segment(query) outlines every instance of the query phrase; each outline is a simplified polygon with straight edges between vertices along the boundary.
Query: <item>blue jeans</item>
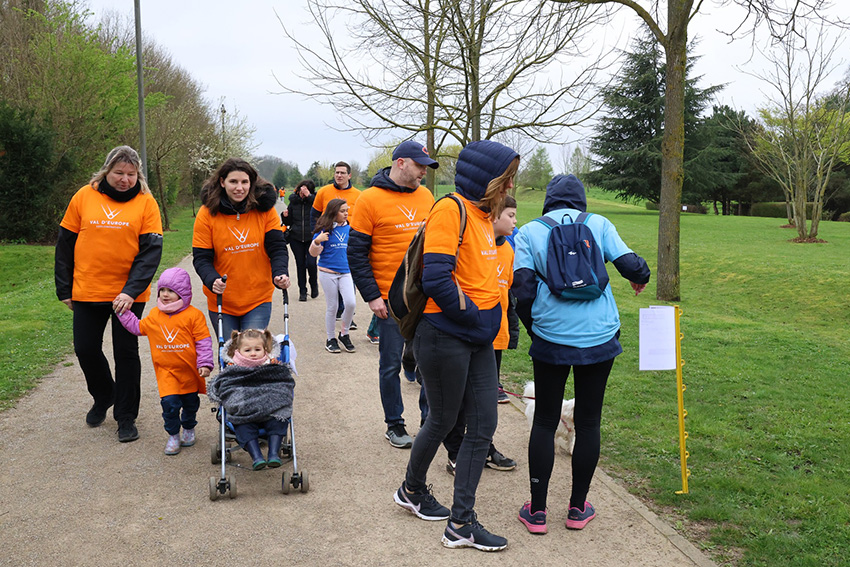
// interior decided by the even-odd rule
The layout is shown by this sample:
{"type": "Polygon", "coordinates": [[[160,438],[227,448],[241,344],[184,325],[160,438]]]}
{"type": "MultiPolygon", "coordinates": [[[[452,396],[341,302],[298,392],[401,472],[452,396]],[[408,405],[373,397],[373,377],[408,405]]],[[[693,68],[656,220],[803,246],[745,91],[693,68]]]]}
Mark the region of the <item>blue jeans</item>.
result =
{"type": "Polygon", "coordinates": [[[177,435],[180,431],[181,426],[185,429],[193,429],[197,424],[196,416],[200,405],[200,399],[198,393],[182,394],[168,395],[161,398],[161,404],[163,411],[162,415],[166,432],[170,435],[177,435]],[[182,407],[182,416],[179,414],[182,407]]]}
{"type": "Polygon", "coordinates": [[[470,343],[439,330],[424,319],[419,324],[414,339],[414,350],[430,409],[427,419],[414,440],[404,482],[410,491],[423,491],[426,487],[426,475],[436,453],[447,434],[455,427],[462,410],[465,414],[466,432],[457,454],[451,521],[461,524],[470,522],[473,517],[476,492],[497,424],[497,377],[493,344],[481,345],[470,343]]]}
{"type": "MultiPolygon", "coordinates": [[[[397,323],[389,315],[386,319],[376,318],[376,326],[380,337],[379,348],[379,383],[380,395],[385,417],[385,422],[388,427],[399,424],[404,425],[403,413],[404,407],[401,392],[401,385],[400,374],[402,366],[401,362],[404,345],[404,339],[401,335],[397,323]]],[[[427,416],[428,408],[424,389],[420,389],[420,395],[419,402],[422,420],[427,416]]]]}
{"type": "MultiPolygon", "coordinates": [[[[265,330],[268,326],[270,320],[272,308],[271,302],[266,302],[258,306],[241,316],[238,316],[222,313],[222,321],[223,333],[222,338],[226,341],[229,339],[233,330],[240,331],[248,329],[254,329],[265,330]]],[[[218,332],[218,312],[210,310],[209,313],[211,322],[216,333],[218,332]]]]}

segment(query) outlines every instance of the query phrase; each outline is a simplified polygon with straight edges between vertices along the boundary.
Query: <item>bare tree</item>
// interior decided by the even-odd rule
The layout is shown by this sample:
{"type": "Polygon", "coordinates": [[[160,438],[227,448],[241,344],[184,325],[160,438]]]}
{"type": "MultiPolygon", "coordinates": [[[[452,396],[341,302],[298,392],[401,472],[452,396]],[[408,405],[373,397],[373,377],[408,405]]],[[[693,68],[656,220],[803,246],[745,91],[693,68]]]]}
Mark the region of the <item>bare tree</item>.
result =
{"type": "MultiPolygon", "coordinates": [[[[354,0],[345,4],[334,0],[308,0],[307,7],[320,32],[320,41],[301,41],[295,32],[283,25],[285,34],[296,45],[303,70],[300,77],[309,88],[281,84],[285,92],[306,95],[334,106],[342,115],[347,128],[360,131],[370,142],[381,132],[427,133],[427,150],[434,156],[449,138],[463,145],[473,140],[495,138],[514,130],[539,142],[551,142],[563,129],[580,123],[594,111],[591,89],[600,63],[578,47],[588,25],[597,16],[594,9],[562,7],[549,3],[528,3],[515,0],[354,0]],[[568,54],[582,55],[589,64],[565,66],[568,54]]],[[[433,188],[433,174],[427,182],[433,188]]]]}
{"type": "MultiPolygon", "coordinates": [[[[698,16],[704,0],[644,0],[553,0],[553,2],[570,5],[601,6],[612,8],[626,8],[633,11],[649,29],[665,53],[667,73],[665,87],[665,123],[662,144],[662,173],[659,212],[657,299],[667,301],[675,301],[680,299],[680,274],[679,267],[681,198],[684,175],[684,105],[688,34],[689,25],[698,16]]],[[[744,17],[729,35],[751,31],[760,27],[766,27],[772,38],[778,43],[796,34],[799,21],[809,19],[827,21],[825,13],[833,4],[828,0],[796,0],[779,4],[770,0],[717,0],[715,6],[740,6],[746,11],[744,17]]]]}
{"type": "Polygon", "coordinates": [[[817,32],[813,41],[809,41],[803,28],[799,37],[792,37],[767,56],[773,65],[770,73],[758,76],[771,86],[775,95],[768,107],[759,109],[760,125],[744,137],[754,157],[757,167],[781,186],[791,209],[791,218],[797,230],[799,241],[812,241],[817,239],[819,221],[831,172],[838,159],[846,156],[850,142],[850,107],[850,88],[846,83],[827,95],[819,91],[835,67],[830,62],[837,48],[837,40],[827,47],[822,26],[817,32]],[[807,201],[812,203],[811,223],[807,228],[807,201]]]}

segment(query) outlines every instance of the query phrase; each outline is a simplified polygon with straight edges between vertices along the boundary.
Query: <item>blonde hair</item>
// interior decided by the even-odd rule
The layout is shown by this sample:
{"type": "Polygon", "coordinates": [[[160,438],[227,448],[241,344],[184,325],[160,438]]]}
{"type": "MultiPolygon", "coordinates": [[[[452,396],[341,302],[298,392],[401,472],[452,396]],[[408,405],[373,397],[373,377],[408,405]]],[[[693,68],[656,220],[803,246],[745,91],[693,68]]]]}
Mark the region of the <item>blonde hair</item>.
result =
{"type": "Polygon", "coordinates": [[[503,173],[489,182],[483,196],[478,205],[482,210],[489,211],[489,215],[491,220],[497,219],[505,208],[504,203],[506,195],[502,193],[507,182],[515,177],[518,171],[520,158],[516,156],[503,173]]]}
{"type": "Polygon", "coordinates": [[[274,338],[269,330],[246,329],[241,332],[233,330],[230,339],[230,344],[227,351],[227,356],[232,357],[241,346],[245,339],[261,339],[266,354],[270,354],[274,347],[274,338]]]}
{"type": "Polygon", "coordinates": [[[141,192],[150,194],[150,190],[145,177],[140,157],[134,149],[127,145],[115,147],[109,152],[103,165],[93,176],[88,184],[95,188],[118,163],[126,163],[135,167],[138,175],[138,180],[141,185],[141,192]]]}

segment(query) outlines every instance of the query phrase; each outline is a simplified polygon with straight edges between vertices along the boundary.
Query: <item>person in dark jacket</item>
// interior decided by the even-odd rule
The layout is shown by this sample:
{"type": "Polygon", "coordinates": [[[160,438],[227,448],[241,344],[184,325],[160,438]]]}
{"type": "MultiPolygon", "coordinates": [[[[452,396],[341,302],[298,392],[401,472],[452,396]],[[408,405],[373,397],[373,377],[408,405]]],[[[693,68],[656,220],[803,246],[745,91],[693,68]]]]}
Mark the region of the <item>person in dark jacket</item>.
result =
{"type": "Polygon", "coordinates": [[[268,325],[271,314],[271,301],[275,287],[286,289],[290,284],[288,273],[288,252],[279,217],[275,209],[278,195],[273,185],[258,177],[256,170],[245,160],[231,157],[219,167],[205,183],[201,193],[202,205],[196,218],[193,231],[193,265],[203,284],[211,320],[217,329],[217,294],[222,294],[223,335],[228,338],[233,330],[254,329],[264,330],[268,325]]]}
{"type": "Polygon", "coordinates": [[[109,408],[114,404],[113,415],[118,424],[118,441],[132,442],[139,437],[135,422],[139,412],[141,367],[137,337],[124,329],[116,316],[130,309],[139,318],[150,295],[150,285],[161,259],[163,230],[158,206],[147,185],[138,153],[128,146],[119,146],[110,151],[102,168],[72,198],[60,225],[55,255],[55,280],[57,297],[73,311],[74,349],[94,402],[85,419],[90,428],[102,425],[109,408]],[[103,334],[111,317],[115,368],[114,380],[102,346],[103,334]]]}
{"type": "MultiPolygon", "coordinates": [[[[516,312],[532,339],[530,354],[533,364],[536,403],[528,450],[531,500],[522,505],[518,517],[531,533],[542,534],[547,532],[547,492],[554,461],[554,439],[559,420],[566,382],[572,368],[575,386],[575,446],[572,456],[572,485],[566,524],[568,529],[581,529],[595,517],[595,509],[586,499],[600,453],[600,421],[605,389],[614,358],[623,351],[618,339],[620,330],[619,315],[610,283],[599,298],[588,300],[567,300],[553,295],[539,274],[546,274],[549,227],[541,221],[532,221],[521,227],[515,239],[516,249],[512,290],[517,298],[516,312]]],[[[605,261],[612,263],[637,294],[644,290],[650,277],[650,271],[645,261],[625,245],[611,221],[593,213],[585,221],[605,261]]],[[[548,184],[543,209],[544,215],[559,223],[571,222],[587,209],[584,185],[573,175],[558,175],[548,184]]]]}
{"type": "Polygon", "coordinates": [[[287,234],[289,245],[296,263],[297,282],[299,289],[299,301],[306,301],[308,290],[308,275],[309,279],[310,297],[315,298],[319,295],[319,289],[317,281],[317,267],[316,258],[311,256],[308,252],[312,236],[311,212],[315,195],[315,183],[309,179],[305,179],[299,182],[290,196],[288,208],[281,214],[283,224],[288,227],[287,234]]]}

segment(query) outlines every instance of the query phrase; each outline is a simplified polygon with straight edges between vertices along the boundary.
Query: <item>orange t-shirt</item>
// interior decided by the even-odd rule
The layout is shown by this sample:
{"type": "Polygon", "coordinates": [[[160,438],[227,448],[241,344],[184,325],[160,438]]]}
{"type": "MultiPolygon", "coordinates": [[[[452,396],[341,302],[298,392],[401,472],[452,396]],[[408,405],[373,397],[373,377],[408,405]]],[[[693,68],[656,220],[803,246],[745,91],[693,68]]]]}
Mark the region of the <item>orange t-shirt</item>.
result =
{"type": "Polygon", "coordinates": [[[316,193],[312,207],[318,211],[323,212],[327,205],[331,200],[337,198],[346,200],[349,206],[349,218],[354,210],[355,201],[357,202],[361,194],[360,190],[353,186],[343,190],[337,189],[335,185],[330,184],[320,188],[316,193]]]}
{"type": "MultiPolygon", "coordinates": [[[[500,302],[500,293],[497,278],[497,250],[493,228],[488,214],[479,209],[459,194],[455,193],[467,209],[467,224],[462,245],[458,249],[457,245],[460,228],[460,213],[456,203],[450,199],[444,199],[435,206],[426,222],[425,236],[423,254],[438,253],[454,256],[457,252],[457,262],[453,277],[464,293],[482,310],[492,309],[500,302]]],[[[442,309],[429,297],[424,313],[440,313],[442,309]]]]}
{"type": "MultiPolygon", "coordinates": [[[[274,289],[272,281],[271,262],[266,252],[264,244],[266,233],[272,230],[281,230],[279,218],[274,208],[264,212],[254,210],[238,215],[218,214],[212,217],[207,207],[201,206],[195,221],[192,246],[196,248],[212,249],[214,253],[213,266],[220,275],[228,275],[227,288],[222,296],[222,312],[239,317],[260,305],[272,300],[274,289]]],[[[208,310],[217,311],[216,295],[204,285],[203,291],[208,300],[208,310]]]]}
{"type": "Polygon", "coordinates": [[[363,192],[358,202],[355,214],[349,219],[352,229],[371,237],[370,262],[376,282],[380,290],[382,298],[387,299],[389,288],[406,251],[418,228],[426,218],[434,202],[433,196],[427,188],[421,186],[411,193],[399,192],[377,187],[372,187],[363,192]]]}
{"type": "MultiPolygon", "coordinates": [[[[143,234],[162,234],[163,230],[158,206],[152,194],[141,193],[126,203],[115,201],[87,184],[73,196],[60,225],[64,228],[78,235],[74,250],[74,260],[72,300],[86,302],[111,302],[124,288],[133,262],[139,251],[139,237],[143,234]]],[[[150,285],[134,300],[144,302],[150,298],[150,285]]]]}
{"type": "Polygon", "coordinates": [[[160,397],[171,395],[194,393],[206,393],[205,380],[198,374],[196,342],[211,337],[205,315],[192,305],[180,312],[172,315],[164,313],[154,306],[149,315],[140,320],[139,327],[141,335],[148,337],[160,397]]]}
{"type": "Polygon", "coordinates": [[[510,334],[507,314],[509,303],[508,293],[513,281],[513,269],[514,251],[510,243],[505,240],[501,245],[497,245],[497,275],[502,313],[502,318],[499,332],[493,344],[495,350],[503,350],[507,349],[510,341],[510,334]]]}

